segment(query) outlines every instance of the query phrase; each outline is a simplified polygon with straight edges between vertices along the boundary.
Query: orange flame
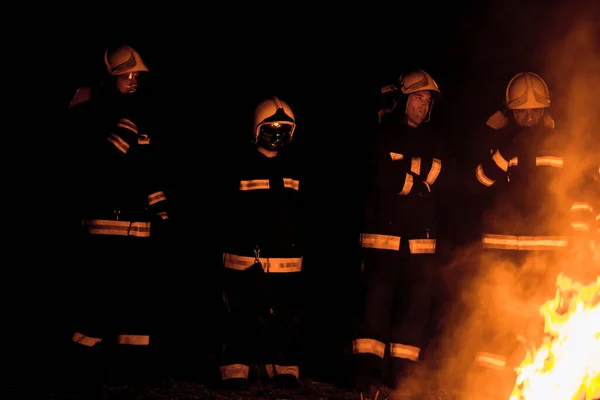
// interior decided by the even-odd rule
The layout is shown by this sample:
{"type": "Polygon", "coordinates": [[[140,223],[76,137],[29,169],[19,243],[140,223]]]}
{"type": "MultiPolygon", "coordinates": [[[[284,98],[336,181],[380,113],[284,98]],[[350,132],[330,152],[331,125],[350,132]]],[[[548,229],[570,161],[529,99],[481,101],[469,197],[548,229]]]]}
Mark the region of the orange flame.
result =
{"type": "Polygon", "coordinates": [[[537,350],[529,351],[517,370],[517,379],[509,400],[585,400],[600,399],[600,276],[597,277],[597,281],[587,286],[575,282],[561,274],[557,279],[556,297],[548,301],[539,309],[544,318],[546,338],[537,350]]]}

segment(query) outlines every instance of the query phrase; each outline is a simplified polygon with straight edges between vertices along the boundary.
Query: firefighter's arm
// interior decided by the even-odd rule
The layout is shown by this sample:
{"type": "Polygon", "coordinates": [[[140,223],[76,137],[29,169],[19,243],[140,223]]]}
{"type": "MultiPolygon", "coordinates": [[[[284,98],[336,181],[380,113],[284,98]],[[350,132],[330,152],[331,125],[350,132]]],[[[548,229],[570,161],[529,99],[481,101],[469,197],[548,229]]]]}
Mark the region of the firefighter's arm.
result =
{"type": "Polygon", "coordinates": [[[134,162],[140,163],[140,179],[147,179],[145,184],[147,195],[147,200],[148,210],[152,216],[161,221],[169,220],[170,216],[170,202],[165,192],[165,184],[167,180],[167,173],[163,166],[159,151],[156,145],[149,142],[145,143],[137,143],[132,152],[131,156],[135,158],[134,162]]]}
{"type": "Polygon", "coordinates": [[[409,169],[410,161],[393,159],[394,155],[380,155],[376,161],[376,183],[379,189],[382,193],[399,195],[404,196],[427,196],[431,191],[430,184],[423,180],[419,174],[409,169]]]}
{"type": "Polygon", "coordinates": [[[483,187],[491,187],[499,181],[506,182],[508,177],[508,169],[511,164],[512,160],[505,157],[502,153],[500,149],[495,149],[490,152],[491,154],[476,166],[474,171],[477,182],[483,187]]]}
{"type": "Polygon", "coordinates": [[[134,122],[127,118],[120,118],[113,126],[109,127],[106,137],[106,142],[113,152],[124,155],[129,153],[136,148],[136,144],[138,144],[139,135],[138,128],[134,122]]]}
{"type": "Polygon", "coordinates": [[[477,195],[485,193],[487,188],[497,187],[499,183],[507,181],[509,160],[504,157],[504,152],[500,150],[506,146],[506,136],[503,132],[508,122],[508,120],[502,111],[495,111],[488,119],[483,127],[476,132],[472,139],[472,147],[470,150],[475,156],[472,163],[468,166],[467,186],[470,192],[477,195]]]}

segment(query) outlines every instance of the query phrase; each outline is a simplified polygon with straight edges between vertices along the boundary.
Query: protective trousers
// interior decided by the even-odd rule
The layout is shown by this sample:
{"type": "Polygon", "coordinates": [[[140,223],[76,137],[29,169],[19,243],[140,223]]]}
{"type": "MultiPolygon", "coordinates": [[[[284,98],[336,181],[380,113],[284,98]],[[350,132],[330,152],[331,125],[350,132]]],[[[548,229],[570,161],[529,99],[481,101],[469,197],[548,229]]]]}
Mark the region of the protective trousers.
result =
{"type": "Polygon", "coordinates": [[[157,330],[158,311],[161,293],[157,285],[158,279],[154,274],[155,267],[152,263],[158,259],[152,251],[153,243],[149,238],[109,235],[89,235],[82,238],[78,265],[73,277],[74,282],[72,310],[73,322],[72,342],[75,348],[74,353],[84,362],[95,357],[94,365],[101,365],[100,359],[104,360],[110,376],[120,380],[123,374],[130,378],[146,379],[149,372],[157,373],[151,362],[158,351],[157,344],[150,336],[157,330]]]}
{"type": "Polygon", "coordinates": [[[547,301],[554,298],[556,290],[556,280],[560,270],[562,252],[550,251],[482,249],[480,255],[479,262],[462,299],[462,320],[456,322],[456,329],[462,330],[460,336],[461,343],[455,343],[455,348],[464,350],[461,355],[469,366],[466,385],[464,389],[486,398],[505,399],[509,397],[516,378],[514,370],[523,360],[528,349],[539,346],[544,334],[544,321],[539,309],[547,301]]]}
{"type": "Polygon", "coordinates": [[[302,316],[301,282],[302,276],[300,272],[282,273],[266,273],[259,262],[245,270],[223,269],[223,298],[229,312],[229,319],[225,337],[225,344],[220,363],[221,378],[225,380],[239,378],[248,380],[251,365],[256,364],[265,365],[266,372],[271,378],[279,374],[290,374],[299,379],[300,347],[300,340],[302,316]]]}
{"type": "Polygon", "coordinates": [[[353,349],[357,381],[369,382],[364,384],[382,385],[387,379],[389,387],[395,387],[407,371],[420,357],[420,351],[426,343],[432,296],[434,263],[434,254],[411,254],[406,246],[401,246],[400,250],[364,249],[363,268],[364,302],[357,318],[353,349]]]}

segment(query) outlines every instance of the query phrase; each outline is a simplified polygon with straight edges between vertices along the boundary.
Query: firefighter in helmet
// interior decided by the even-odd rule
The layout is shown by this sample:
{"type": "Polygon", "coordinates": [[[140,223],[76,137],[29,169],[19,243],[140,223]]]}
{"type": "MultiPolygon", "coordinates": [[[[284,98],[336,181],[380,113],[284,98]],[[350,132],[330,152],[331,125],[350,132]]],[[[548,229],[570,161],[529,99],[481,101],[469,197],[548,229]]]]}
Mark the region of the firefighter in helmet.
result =
{"type": "Polygon", "coordinates": [[[543,333],[543,325],[539,327],[539,305],[554,294],[556,280],[563,257],[568,254],[569,238],[573,233],[569,216],[571,204],[567,170],[573,165],[571,158],[564,153],[570,138],[559,131],[550,115],[551,98],[549,88],[540,75],[532,72],[522,72],[515,75],[507,85],[504,98],[505,109],[494,113],[486,122],[485,131],[477,136],[486,142],[485,149],[473,166],[471,182],[475,192],[484,205],[480,211],[481,233],[474,270],[473,286],[468,291],[471,295],[465,305],[469,310],[469,327],[468,359],[471,365],[469,389],[484,390],[478,396],[487,397],[508,398],[514,382],[514,369],[524,357],[523,341],[538,340],[531,335],[537,330],[543,333]],[[524,327],[533,327],[529,333],[524,327]]]}
{"type": "Polygon", "coordinates": [[[68,118],[70,140],[79,147],[73,154],[73,169],[74,205],[78,227],[75,266],[77,283],[74,287],[73,326],[72,339],[78,375],[75,381],[99,384],[101,359],[110,354],[118,354],[120,358],[106,361],[114,379],[149,378],[145,374],[155,367],[148,358],[153,344],[151,323],[155,293],[153,274],[157,242],[156,235],[168,220],[167,199],[163,190],[163,173],[156,142],[157,126],[149,118],[151,113],[141,88],[143,74],[148,74],[148,68],[138,52],[128,45],[106,48],[104,55],[106,74],[99,84],[79,88],[70,102],[68,118]]]}
{"type": "Polygon", "coordinates": [[[252,139],[243,145],[224,181],[222,247],[223,298],[229,314],[229,322],[220,363],[220,374],[226,387],[239,388],[262,374],[251,369],[251,365],[264,365],[267,374],[278,385],[286,387],[299,385],[299,324],[301,320],[301,275],[303,259],[303,239],[301,233],[301,209],[300,196],[302,185],[297,163],[291,145],[296,134],[296,121],[293,111],[286,102],[277,97],[268,97],[255,107],[252,139]]]}
{"type": "Polygon", "coordinates": [[[404,379],[422,357],[421,350],[424,346],[431,307],[437,229],[434,211],[440,185],[447,177],[445,151],[439,136],[427,126],[435,99],[440,93],[437,82],[424,70],[414,70],[400,76],[397,84],[382,89],[382,93],[391,89],[396,95],[395,106],[386,112],[380,112],[380,121],[372,146],[371,172],[365,205],[363,226],[361,230],[363,302],[357,319],[352,346],[355,365],[355,384],[362,398],[376,398],[382,385],[400,388],[404,379]]]}

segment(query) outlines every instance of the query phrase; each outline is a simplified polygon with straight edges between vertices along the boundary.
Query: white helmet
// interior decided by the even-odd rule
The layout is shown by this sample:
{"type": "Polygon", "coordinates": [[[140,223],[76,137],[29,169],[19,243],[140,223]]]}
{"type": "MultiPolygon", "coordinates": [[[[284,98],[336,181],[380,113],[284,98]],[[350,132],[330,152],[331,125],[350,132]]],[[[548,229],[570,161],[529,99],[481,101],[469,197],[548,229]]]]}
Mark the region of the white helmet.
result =
{"type": "Polygon", "coordinates": [[[428,73],[420,69],[418,69],[407,73],[400,76],[399,80],[398,85],[399,90],[404,94],[409,94],[414,93],[420,91],[430,91],[434,92],[441,93],[437,84],[434,80],[428,73]]]}
{"type": "Polygon", "coordinates": [[[259,103],[255,109],[254,116],[254,133],[253,142],[268,150],[277,151],[281,147],[287,145],[292,139],[296,126],[294,114],[287,103],[274,96],[259,103]]]}
{"type": "Polygon", "coordinates": [[[507,86],[505,96],[505,104],[508,109],[522,109],[545,108],[550,107],[551,101],[548,87],[544,80],[537,74],[530,72],[522,72],[513,77],[507,86]]]}
{"type": "Polygon", "coordinates": [[[148,69],[140,55],[129,45],[125,45],[111,49],[107,48],[105,51],[104,58],[105,64],[108,71],[111,75],[120,75],[138,71],[148,71],[148,69]]]}

